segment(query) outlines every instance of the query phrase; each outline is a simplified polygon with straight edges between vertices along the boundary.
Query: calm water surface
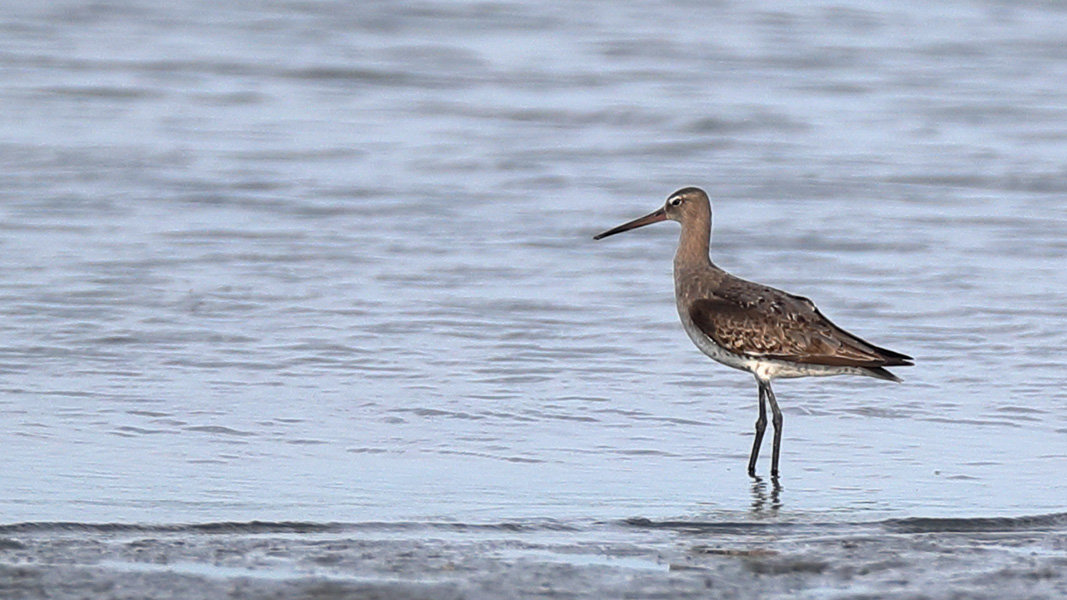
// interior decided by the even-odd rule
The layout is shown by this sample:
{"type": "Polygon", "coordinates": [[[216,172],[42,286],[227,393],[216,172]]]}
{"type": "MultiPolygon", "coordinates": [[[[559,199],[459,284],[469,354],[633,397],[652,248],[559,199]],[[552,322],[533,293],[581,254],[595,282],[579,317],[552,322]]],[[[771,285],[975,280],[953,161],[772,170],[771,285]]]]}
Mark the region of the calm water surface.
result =
{"type": "Polygon", "coordinates": [[[148,3],[133,1],[108,4],[13,2],[0,7],[0,456],[0,521],[148,522],[577,519],[779,518],[856,521],[890,518],[1036,515],[1064,511],[1067,494],[1067,332],[1067,10],[1048,2],[826,3],[782,8],[773,2],[571,4],[534,2],[148,3]],[[744,470],[756,413],[756,387],[750,376],[712,363],[692,347],[676,320],[670,272],[677,226],[665,224],[594,243],[592,234],[657,208],[668,193],[687,184],[705,187],[713,197],[715,262],[738,275],[812,297],[831,318],[859,335],[917,358],[901,385],[855,379],[791,381],[775,386],[785,415],[782,490],[752,484],[744,470]]]}

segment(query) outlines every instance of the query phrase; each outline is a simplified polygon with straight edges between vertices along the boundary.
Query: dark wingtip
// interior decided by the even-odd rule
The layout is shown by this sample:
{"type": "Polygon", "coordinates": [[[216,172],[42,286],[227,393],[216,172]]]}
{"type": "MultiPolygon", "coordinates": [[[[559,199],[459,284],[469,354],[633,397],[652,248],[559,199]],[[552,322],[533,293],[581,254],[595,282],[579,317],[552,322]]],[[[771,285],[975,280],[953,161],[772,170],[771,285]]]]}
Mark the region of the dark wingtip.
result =
{"type": "Polygon", "coordinates": [[[908,358],[899,359],[895,358],[887,358],[886,362],[881,366],[892,367],[903,367],[914,366],[914,363],[912,359],[908,358]]]}
{"type": "Polygon", "coordinates": [[[897,366],[914,366],[914,359],[910,356],[880,347],[873,347],[881,356],[885,361],[882,366],[886,366],[890,367],[897,366]]]}

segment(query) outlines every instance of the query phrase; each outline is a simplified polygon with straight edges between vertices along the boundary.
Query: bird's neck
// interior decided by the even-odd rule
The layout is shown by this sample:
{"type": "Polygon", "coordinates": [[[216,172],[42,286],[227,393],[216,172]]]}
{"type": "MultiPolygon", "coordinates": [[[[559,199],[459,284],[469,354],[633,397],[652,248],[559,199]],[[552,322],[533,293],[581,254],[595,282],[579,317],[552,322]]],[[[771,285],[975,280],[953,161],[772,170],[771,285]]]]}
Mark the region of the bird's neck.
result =
{"type": "Polygon", "coordinates": [[[675,270],[712,266],[709,255],[710,243],[710,224],[695,222],[686,222],[682,224],[679,243],[674,262],[675,270]]]}

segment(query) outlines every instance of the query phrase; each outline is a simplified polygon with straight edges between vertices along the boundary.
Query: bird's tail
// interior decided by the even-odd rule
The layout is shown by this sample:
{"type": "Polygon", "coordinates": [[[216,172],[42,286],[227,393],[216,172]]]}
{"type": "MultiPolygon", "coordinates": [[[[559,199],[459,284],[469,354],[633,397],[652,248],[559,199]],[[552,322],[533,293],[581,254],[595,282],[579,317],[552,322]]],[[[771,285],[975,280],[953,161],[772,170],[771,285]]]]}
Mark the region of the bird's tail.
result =
{"type": "Polygon", "coordinates": [[[903,380],[883,367],[862,367],[861,370],[865,375],[872,377],[897,382],[902,382],[903,380]]]}

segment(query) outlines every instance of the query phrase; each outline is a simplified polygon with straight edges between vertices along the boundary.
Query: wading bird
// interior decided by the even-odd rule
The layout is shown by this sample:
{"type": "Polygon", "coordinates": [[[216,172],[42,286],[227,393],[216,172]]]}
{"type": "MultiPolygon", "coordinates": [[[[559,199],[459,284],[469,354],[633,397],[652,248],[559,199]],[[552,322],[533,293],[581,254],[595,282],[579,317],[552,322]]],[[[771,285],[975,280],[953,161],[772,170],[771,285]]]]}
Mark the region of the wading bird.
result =
{"type": "Polygon", "coordinates": [[[674,192],[659,210],[594,236],[596,240],[664,220],[672,220],[681,223],[680,241],[674,260],[674,277],[677,309],[684,328],[692,341],[704,354],[725,365],[752,373],[758,383],[759,415],[755,425],[755,437],[748,465],[748,474],[753,477],[767,422],[767,406],[771,409],[774,432],[771,477],[778,478],[782,425],[782,415],[771,387],[772,379],[848,374],[868,376],[897,382],[902,381],[884,367],[913,365],[911,357],[869,343],[837,326],[820,313],[811,300],[770,287],[738,278],[717,267],[710,259],[711,207],[707,194],[699,188],[687,187],[674,192]]]}

